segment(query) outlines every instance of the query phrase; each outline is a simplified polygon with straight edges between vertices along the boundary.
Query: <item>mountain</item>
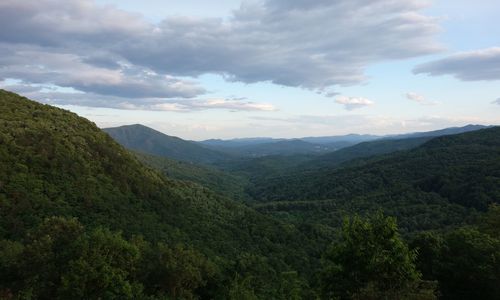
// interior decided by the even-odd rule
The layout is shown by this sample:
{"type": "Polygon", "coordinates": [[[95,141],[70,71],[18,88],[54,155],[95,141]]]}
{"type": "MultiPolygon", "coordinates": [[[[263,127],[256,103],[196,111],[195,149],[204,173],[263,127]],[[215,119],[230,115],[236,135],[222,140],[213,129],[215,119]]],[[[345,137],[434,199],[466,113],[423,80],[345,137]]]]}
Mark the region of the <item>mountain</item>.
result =
{"type": "MultiPolygon", "coordinates": [[[[309,152],[288,156],[272,155],[267,157],[263,156],[252,158],[236,158],[220,162],[216,166],[229,172],[233,172],[248,179],[251,185],[258,186],[265,185],[267,181],[273,177],[277,177],[286,175],[299,177],[303,174],[319,170],[327,170],[341,167],[346,164],[360,164],[374,156],[412,149],[421,145],[439,135],[451,134],[478,130],[487,127],[476,125],[470,125],[463,127],[446,129],[409,135],[399,139],[395,136],[391,138],[379,138],[374,140],[358,143],[354,145],[342,145],[339,150],[332,149],[323,154],[319,153],[313,155],[309,152]]],[[[344,137],[352,137],[354,142],[359,135],[350,135],[344,137]]],[[[361,138],[375,138],[375,136],[361,136],[361,138]]]]}
{"type": "Polygon", "coordinates": [[[130,125],[113,128],[102,129],[119,143],[125,147],[132,150],[182,161],[200,163],[205,164],[226,159],[228,155],[202,146],[195,142],[187,141],[177,137],[169,136],[148,127],[137,124],[135,125],[130,125]]]}
{"type": "Polygon", "coordinates": [[[290,278],[304,284],[319,262],[321,253],[331,238],[329,230],[318,231],[311,226],[303,231],[292,225],[261,214],[246,206],[217,195],[208,189],[192,183],[170,179],[143,165],[129,152],[89,121],[65,110],[37,103],[12,93],[0,90],[0,269],[0,295],[29,295],[38,299],[85,298],[149,299],[157,298],[227,298],[232,286],[237,286],[247,278],[255,278],[244,286],[260,298],[280,298],[279,285],[288,282],[281,274],[295,270],[301,274],[290,278]]]}
{"type": "Polygon", "coordinates": [[[423,132],[418,132],[406,134],[402,134],[385,137],[388,138],[392,138],[399,139],[406,138],[429,137],[435,137],[449,135],[458,134],[488,128],[493,126],[475,125],[470,124],[462,127],[452,127],[433,131],[423,132]]]}
{"type": "Polygon", "coordinates": [[[276,215],[287,215],[289,219],[303,220],[308,219],[332,226],[338,226],[342,213],[370,211],[381,208],[389,214],[397,216],[401,225],[408,231],[443,228],[443,226],[457,225],[473,217],[476,211],[485,211],[490,203],[498,203],[500,198],[500,126],[461,134],[437,137],[414,149],[370,158],[361,164],[349,164],[342,168],[317,169],[306,172],[292,172],[287,175],[266,179],[253,186],[252,196],[263,204],[257,206],[260,210],[276,215]]]}
{"type": "Polygon", "coordinates": [[[357,158],[403,150],[410,149],[417,146],[433,137],[456,134],[483,129],[487,126],[477,125],[468,125],[463,127],[455,127],[432,131],[404,134],[384,136],[352,134],[337,136],[307,137],[292,139],[256,138],[246,138],[226,140],[214,139],[197,142],[214,150],[230,154],[234,156],[247,157],[259,157],[271,155],[288,155],[309,154],[313,155],[331,153],[331,158],[326,155],[318,160],[318,162],[324,158],[327,161],[331,161],[335,164],[357,158]],[[344,150],[338,154],[338,158],[333,152],[344,150]],[[359,147],[348,148],[360,144],[359,147]],[[413,139],[406,142],[405,139],[413,139]],[[399,140],[396,142],[391,140],[399,140]]]}

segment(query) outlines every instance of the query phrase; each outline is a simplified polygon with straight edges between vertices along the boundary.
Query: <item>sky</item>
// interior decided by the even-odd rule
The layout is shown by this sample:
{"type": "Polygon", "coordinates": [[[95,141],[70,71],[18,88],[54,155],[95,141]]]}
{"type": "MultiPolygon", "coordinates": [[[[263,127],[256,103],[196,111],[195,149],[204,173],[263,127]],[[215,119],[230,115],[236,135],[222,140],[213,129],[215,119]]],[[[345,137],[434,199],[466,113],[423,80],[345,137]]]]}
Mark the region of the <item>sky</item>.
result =
{"type": "Polygon", "coordinates": [[[352,133],[369,134],[390,134],[431,130],[469,124],[500,125],[500,23],[498,16],[500,1],[492,0],[238,0],[185,0],[181,1],[159,0],[0,0],[0,88],[16,92],[37,101],[70,110],[94,122],[102,128],[139,123],[185,139],[200,140],[214,138],[332,136],[352,133]]]}

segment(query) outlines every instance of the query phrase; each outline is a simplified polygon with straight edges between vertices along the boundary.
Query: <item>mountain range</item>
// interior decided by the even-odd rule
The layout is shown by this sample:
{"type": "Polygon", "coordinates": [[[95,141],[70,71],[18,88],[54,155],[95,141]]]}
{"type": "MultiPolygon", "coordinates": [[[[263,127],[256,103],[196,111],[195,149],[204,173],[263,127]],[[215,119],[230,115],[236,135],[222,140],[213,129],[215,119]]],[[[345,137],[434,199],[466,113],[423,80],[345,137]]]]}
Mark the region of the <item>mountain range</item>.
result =
{"type": "Polygon", "coordinates": [[[340,137],[353,145],[316,152],[313,147],[342,141],[328,137],[285,140],[237,140],[238,146],[219,146],[172,137],[142,125],[134,125],[102,130],[89,121],[71,112],[36,102],[0,89],[0,298],[67,299],[329,299],[331,295],[329,273],[362,269],[363,285],[356,292],[380,300],[371,284],[383,270],[398,270],[403,255],[414,275],[410,284],[400,287],[397,295],[413,295],[407,299],[474,299],[495,299],[500,290],[496,284],[499,278],[500,232],[498,228],[500,193],[500,128],[475,125],[423,133],[381,137],[352,135],[340,137]],[[363,262],[365,258],[377,270],[373,275],[363,262]],[[350,253],[363,260],[350,260],[350,253]],[[357,251],[341,252],[347,246],[357,251]],[[228,153],[231,147],[239,150],[228,153]]]}
{"type": "MultiPolygon", "coordinates": [[[[209,164],[237,157],[260,157],[278,155],[320,155],[336,151],[365,142],[378,141],[378,144],[368,144],[369,146],[376,145],[377,150],[372,151],[366,155],[380,154],[392,151],[391,142],[383,142],[387,140],[401,140],[413,138],[427,138],[460,133],[481,129],[487,127],[480,125],[469,125],[461,127],[448,128],[434,131],[384,136],[352,134],[341,136],[310,137],[291,139],[259,138],[245,138],[226,140],[213,139],[198,142],[185,140],[177,137],[167,135],[143,125],[137,124],[102,129],[127,148],[141,152],[189,162],[209,164]],[[390,150],[381,150],[385,146],[390,150]]],[[[404,142],[396,142],[393,149],[405,149],[413,145],[412,141],[407,146],[403,146],[404,142]]]]}

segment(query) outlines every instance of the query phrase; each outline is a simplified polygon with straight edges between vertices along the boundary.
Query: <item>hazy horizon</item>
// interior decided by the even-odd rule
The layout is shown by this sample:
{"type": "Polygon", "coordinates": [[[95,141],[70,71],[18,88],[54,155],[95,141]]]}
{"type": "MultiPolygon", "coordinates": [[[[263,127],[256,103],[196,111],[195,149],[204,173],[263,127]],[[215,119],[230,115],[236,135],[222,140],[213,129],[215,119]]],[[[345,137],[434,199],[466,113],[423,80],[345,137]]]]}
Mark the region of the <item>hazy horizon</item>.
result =
{"type": "MultiPolygon", "coordinates": [[[[283,139],[287,140],[294,139],[310,138],[333,137],[339,137],[352,135],[386,137],[402,135],[427,132],[452,128],[459,128],[469,126],[476,126],[495,127],[500,125],[492,124],[466,124],[462,126],[457,126],[438,128],[430,130],[422,131],[413,131],[399,132],[388,134],[382,134],[360,133],[352,132],[344,134],[321,135],[293,136],[288,137],[274,136],[249,136],[245,137],[241,136],[224,138],[220,138],[192,139],[185,138],[181,136],[175,136],[185,140],[197,141],[218,140],[240,140],[249,139],[283,139]]],[[[173,136],[167,132],[164,132],[158,129],[138,123],[132,124],[124,124],[119,126],[107,127],[101,127],[101,129],[115,128],[116,127],[127,126],[140,125],[148,127],[165,134],[171,136],[173,136]]]]}

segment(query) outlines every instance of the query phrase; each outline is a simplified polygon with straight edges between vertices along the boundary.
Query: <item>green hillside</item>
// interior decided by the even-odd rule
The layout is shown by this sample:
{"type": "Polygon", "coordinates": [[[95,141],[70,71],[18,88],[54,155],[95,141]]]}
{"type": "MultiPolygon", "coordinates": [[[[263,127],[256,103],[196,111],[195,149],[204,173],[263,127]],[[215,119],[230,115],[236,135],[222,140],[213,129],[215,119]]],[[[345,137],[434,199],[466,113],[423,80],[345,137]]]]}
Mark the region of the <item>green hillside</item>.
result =
{"type": "Polygon", "coordinates": [[[436,138],[415,149],[373,158],[360,164],[348,165],[344,168],[315,170],[267,179],[254,187],[251,195],[262,203],[258,207],[261,211],[265,211],[291,219],[307,219],[338,227],[342,213],[369,211],[381,208],[391,215],[398,216],[400,224],[407,230],[435,229],[465,222],[477,211],[485,211],[489,204],[498,202],[500,198],[500,128],[496,127],[463,134],[436,138]]]}
{"type": "Polygon", "coordinates": [[[231,199],[243,201],[248,198],[245,191],[249,181],[244,176],[237,176],[230,173],[222,171],[214,167],[186,162],[178,161],[162,157],[150,155],[134,151],[134,155],[142,162],[166,175],[167,177],[184,181],[189,181],[208,188],[213,191],[217,192],[231,199]]]}
{"type": "Polygon", "coordinates": [[[113,128],[106,128],[105,131],[119,143],[129,149],[158,156],[184,161],[207,164],[226,159],[227,154],[206,148],[194,142],[183,140],[177,137],[169,136],[148,127],[137,124],[135,125],[130,125],[113,128]]]}
{"type": "MultiPolygon", "coordinates": [[[[67,111],[37,103],[5,91],[0,92],[0,250],[7,259],[21,255],[21,262],[33,256],[43,265],[61,264],[60,269],[49,271],[51,278],[40,278],[35,274],[25,274],[29,268],[9,261],[0,261],[0,272],[17,274],[1,280],[0,293],[4,287],[22,293],[35,293],[39,299],[60,298],[63,292],[54,288],[63,284],[65,276],[77,276],[71,270],[84,263],[89,273],[105,271],[98,266],[89,265],[87,259],[104,253],[81,253],[86,246],[74,243],[90,243],[102,241],[102,247],[123,247],[134,256],[145,255],[151,251],[164,251],[171,256],[186,255],[195,266],[179,265],[177,273],[169,273],[168,268],[157,270],[154,261],[122,268],[105,256],[102,267],[115,269],[123,285],[116,297],[134,298],[131,287],[135,287],[150,295],[162,294],[171,295],[180,289],[191,294],[199,294],[198,287],[205,286],[202,292],[224,295],[233,280],[256,279],[246,283],[247,288],[263,298],[278,297],[281,272],[298,270],[301,280],[318,264],[320,255],[326,244],[329,233],[325,231],[315,233],[316,239],[310,240],[308,232],[302,233],[291,225],[275,221],[233,201],[227,200],[198,185],[169,179],[145,167],[132,155],[92,123],[67,111]],[[169,281],[170,277],[187,270],[197,271],[193,285],[169,281]],[[153,275],[160,271],[169,285],[161,289],[143,278],[153,275]],[[203,275],[205,257],[215,268],[211,276],[203,275]],[[34,279],[40,287],[35,290],[24,290],[34,285],[34,279]],[[64,240],[65,234],[75,234],[74,239],[64,240]],[[49,243],[42,252],[40,243],[49,243]],[[58,247],[76,252],[61,252],[58,247]],[[46,253],[39,258],[36,253],[46,253]]],[[[84,279],[80,278],[66,283],[77,284],[84,279]]],[[[125,256],[128,252],[120,250],[125,256]]]]}

